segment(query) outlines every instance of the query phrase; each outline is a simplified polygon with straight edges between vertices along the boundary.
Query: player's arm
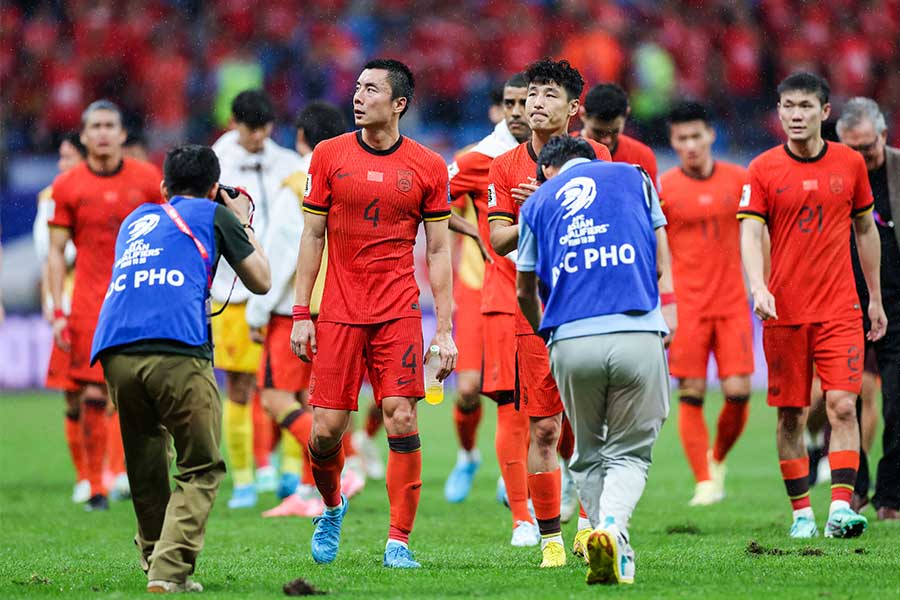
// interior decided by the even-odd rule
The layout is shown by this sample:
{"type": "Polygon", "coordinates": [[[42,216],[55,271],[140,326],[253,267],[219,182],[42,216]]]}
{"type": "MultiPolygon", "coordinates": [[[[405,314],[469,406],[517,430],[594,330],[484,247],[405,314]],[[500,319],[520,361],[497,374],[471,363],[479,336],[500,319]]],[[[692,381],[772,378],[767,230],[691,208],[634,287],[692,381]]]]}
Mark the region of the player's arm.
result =
{"type": "Polygon", "coordinates": [[[452,213],[449,222],[449,230],[468,237],[475,241],[478,246],[483,258],[487,262],[494,262],[483,242],[476,226],[463,217],[455,213],[452,213]]]}
{"type": "Polygon", "coordinates": [[[766,284],[765,263],[764,232],[766,225],[762,220],[754,218],[742,218],[740,227],[741,255],[754,304],[754,312],[762,320],[773,318],[777,320],[777,316],[774,297],[769,291],[766,284]]]}
{"type": "Polygon", "coordinates": [[[223,248],[223,254],[239,278],[249,291],[255,294],[264,294],[268,292],[271,286],[271,274],[268,261],[260,244],[249,222],[250,199],[245,193],[240,193],[237,198],[232,198],[221,189],[219,195],[226,207],[231,210],[231,215],[224,213],[225,219],[232,222],[231,225],[224,224],[223,229],[230,229],[240,227],[240,235],[226,235],[224,239],[227,246],[238,246],[245,245],[244,239],[252,248],[252,252],[247,254],[230,247],[223,248]]]}
{"type": "Polygon", "coordinates": [[[871,327],[866,337],[871,341],[876,341],[885,335],[887,324],[887,319],[882,303],[880,280],[881,248],[880,236],[877,230],[871,210],[868,210],[854,218],[853,223],[857,247],[861,266],[869,293],[868,315],[871,322],[871,327]]]}
{"type": "Polygon", "coordinates": [[[535,272],[537,257],[537,240],[528,225],[524,223],[521,227],[521,234],[517,248],[517,263],[516,286],[518,305],[536,334],[539,330],[542,317],[542,305],[538,291],[538,279],[535,272]]]}
{"type": "Polygon", "coordinates": [[[432,344],[440,346],[441,367],[437,375],[439,380],[445,379],[456,366],[458,352],[452,337],[452,269],[448,220],[425,220],[426,248],[426,256],[429,280],[432,292],[437,323],[436,331],[432,344]]]}
{"type": "Polygon", "coordinates": [[[651,224],[654,229],[657,245],[656,258],[657,266],[658,286],[661,302],[661,311],[664,319],[669,329],[669,333],[664,340],[667,346],[671,341],[677,328],[677,311],[674,299],[674,288],[671,263],[671,255],[665,228],[667,221],[661,206],[660,198],[655,185],[647,171],[639,167],[638,169],[642,178],[642,185],[645,201],[650,208],[650,214],[651,224]]]}
{"type": "Polygon", "coordinates": [[[49,230],[49,243],[47,261],[48,284],[50,293],[55,308],[53,322],[53,332],[56,345],[67,352],[71,344],[67,334],[67,318],[62,312],[64,287],[67,268],[66,267],[65,251],[66,245],[71,240],[71,230],[67,227],[51,226],[49,230]]]}
{"type": "Polygon", "coordinates": [[[291,337],[292,351],[302,360],[309,362],[317,351],[317,345],[314,325],[309,314],[310,299],[321,265],[326,239],[327,215],[304,210],[304,227],[301,235],[296,269],[295,290],[295,306],[306,311],[298,319],[296,314],[291,337]]]}

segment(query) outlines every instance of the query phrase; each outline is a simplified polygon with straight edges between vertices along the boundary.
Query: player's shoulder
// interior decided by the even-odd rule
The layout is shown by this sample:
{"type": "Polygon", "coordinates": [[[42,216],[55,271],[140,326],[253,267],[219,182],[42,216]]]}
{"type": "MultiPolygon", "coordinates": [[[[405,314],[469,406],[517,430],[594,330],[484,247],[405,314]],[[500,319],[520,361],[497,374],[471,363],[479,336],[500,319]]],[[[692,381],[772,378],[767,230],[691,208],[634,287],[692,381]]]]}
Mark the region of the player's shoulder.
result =
{"type": "Polygon", "coordinates": [[[859,152],[842,143],[829,141],[826,153],[826,158],[830,158],[830,162],[856,167],[862,166],[865,167],[865,161],[859,152]]]}
{"type": "Polygon", "coordinates": [[[83,161],[72,168],[65,172],[61,173],[56,177],[51,185],[56,195],[63,194],[69,192],[73,186],[82,184],[93,176],[88,168],[86,161],[83,161]]]}
{"type": "Polygon", "coordinates": [[[504,169],[513,164],[519,161],[522,156],[527,155],[528,151],[528,142],[524,142],[500,154],[492,160],[492,170],[497,169],[504,169]]]}
{"type": "Polygon", "coordinates": [[[674,166],[665,171],[661,174],[659,176],[660,187],[664,188],[676,185],[682,182],[686,177],[679,166],[674,166]]]}
{"type": "Polygon", "coordinates": [[[635,138],[622,133],[619,137],[619,144],[624,146],[635,153],[646,156],[655,156],[651,147],[648,145],[635,138]]]}
{"type": "Polygon", "coordinates": [[[603,144],[594,140],[587,138],[581,138],[586,140],[590,144],[594,150],[596,155],[596,158],[601,160],[611,162],[612,158],[608,148],[603,144]]]}
{"type": "Polygon", "coordinates": [[[139,176],[144,176],[156,179],[161,178],[161,173],[158,167],[152,163],[127,157],[123,157],[123,171],[127,170],[139,176]]]}
{"type": "Polygon", "coordinates": [[[348,132],[320,142],[316,146],[312,155],[318,158],[329,157],[342,152],[346,150],[351,144],[355,143],[357,132],[348,132]]]}
{"type": "Polygon", "coordinates": [[[748,170],[757,174],[765,174],[765,168],[779,163],[783,163],[791,158],[786,153],[784,145],[782,144],[769,149],[756,156],[749,164],[748,170]]]}
{"type": "Polygon", "coordinates": [[[715,164],[715,168],[724,175],[730,178],[746,178],[748,171],[744,166],[729,162],[720,160],[716,160],[715,164]]]}
{"type": "Polygon", "coordinates": [[[423,163],[430,166],[438,163],[445,166],[443,157],[441,155],[424,144],[410,137],[404,136],[403,144],[407,153],[423,163]]]}

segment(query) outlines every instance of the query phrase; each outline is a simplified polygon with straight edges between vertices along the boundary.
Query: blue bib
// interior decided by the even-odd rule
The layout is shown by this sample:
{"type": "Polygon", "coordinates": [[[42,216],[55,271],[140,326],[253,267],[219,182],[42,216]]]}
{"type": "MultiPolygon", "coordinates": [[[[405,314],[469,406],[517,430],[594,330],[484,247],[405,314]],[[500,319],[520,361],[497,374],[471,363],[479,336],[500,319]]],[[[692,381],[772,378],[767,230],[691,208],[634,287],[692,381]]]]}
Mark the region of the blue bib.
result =
{"type": "MultiPolygon", "coordinates": [[[[123,222],[116,241],[116,257],[109,286],[100,314],[94,336],[91,357],[92,365],[99,354],[106,349],[143,340],[158,339],[170,340],[192,346],[202,346],[210,340],[207,314],[208,278],[207,266],[192,238],[180,230],[160,205],[147,203],[138,207],[123,222]]],[[[210,261],[216,256],[214,226],[215,202],[200,198],[173,197],[170,202],[208,252],[210,261]]]]}
{"type": "Polygon", "coordinates": [[[542,185],[521,208],[520,217],[534,233],[538,246],[536,273],[542,283],[541,294],[545,307],[540,331],[546,335],[562,324],[582,319],[613,314],[644,314],[655,308],[658,302],[656,263],[656,239],[651,220],[649,197],[645,190],[647,183],[639,169],[632,165],[600,161],[592,161],[572,166],[542,185]]]}

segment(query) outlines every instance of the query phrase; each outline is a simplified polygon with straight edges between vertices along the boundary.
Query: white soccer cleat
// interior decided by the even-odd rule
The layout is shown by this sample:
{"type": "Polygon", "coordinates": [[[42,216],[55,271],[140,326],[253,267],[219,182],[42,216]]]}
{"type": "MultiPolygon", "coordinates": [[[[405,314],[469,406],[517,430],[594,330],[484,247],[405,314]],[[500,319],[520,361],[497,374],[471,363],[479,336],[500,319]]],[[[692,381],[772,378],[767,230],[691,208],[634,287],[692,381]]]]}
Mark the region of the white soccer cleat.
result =
{"type": "Polygon", "coordinates": [[[277,470],[274,466],[270,465],[256,469],[255,478],[256,489],[258,493],[264,493],[273,492],[277,490],[279,482],[279,475],[277,470]]]}
{"type": "Polygon", "coordinates": [[[168,581],[158,580],[149,581],[147,587],[147,592],[152,593],[180,593],[203,592],[203,586],[198,582],[188,579],[183,583],[177,583],[168,581]]]}
{"type": "Polygon", "coordinates": [[[91,486],[89,480],[80,480],[74,485],[72,496],[72,502],[78,504],[82,504],[88,501],[91,496],[91,486]]]}
{"type": "Polygon", "coordinates": [[[718,494],[720,501],[725,498],[726,494],[725,489],[725,481],[727,472],[727,468],[724,461],[722,462],[716,462],[713,458],[711,450],[708,454],[708,463],[709,473],[714,486],[714,491],[718,494]]]}
{"type": "Polygon", "coordinates": [[[517,521],[512,534],[510,545],[518,547],[539,546],[541,542],[541,535],[538,526],[534,523],[523,521],[517,521]]]}
{"type": "Polygon", "coordinates": [[[365,431],[360,430],[353,433],[352,437],[352,441],[355,447],[362,457],[365,469],[365,474],[368,479],[377,480],[383,480],[385,477],[385,468],[380,456],[378,448],[374,441],[366,435],[365,431]]]}
{"type": "Polygon", "coordinates": [[[716,484],[711,480],[697,482],[694,495],[689,502],[689,506],[708,506],[722,501],[724,497],[723,493],[717,489],[716,484]]]}
{"type": "Polygon", "coordinates": [[[119,473],[114,479],[112,484],[109,489],[109,496],[111,500],[117,501],[126,500],[131,498],[130,484],[126,473],[119,473]]]}

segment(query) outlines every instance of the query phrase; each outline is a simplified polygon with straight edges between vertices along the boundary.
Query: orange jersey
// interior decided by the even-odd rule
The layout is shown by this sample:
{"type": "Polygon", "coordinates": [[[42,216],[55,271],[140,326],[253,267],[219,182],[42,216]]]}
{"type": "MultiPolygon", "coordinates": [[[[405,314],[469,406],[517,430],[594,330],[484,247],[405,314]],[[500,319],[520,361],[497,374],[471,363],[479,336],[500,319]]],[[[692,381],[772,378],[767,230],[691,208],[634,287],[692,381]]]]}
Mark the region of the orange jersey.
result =
{"type": "Polygon", "coordinates": [[[58,176],[52,185],[54,206],[48,225],[69,229],[78,254],[74,269],[75,279],[72,299],[71,320],[74,326],[92,330],[95,326],[109,282],[115,257],[115,244],[121,222],[139,205],[148,202],[161,202],[160,187],[162,175],[154,165],[125,157],[119,169],[110,175],[98,175],[91,171],[86,161],[58,176]]]}
{"type": "Polygon", "coordinates": [[[658,184],[657,176],[658,174],[657,162],[654,153],[650,147],[635,139],[624,134],[620,134],[618,138],[618,142],[611,159],[614,162],[620,162],[639,165],[648,173],[654,185],[658,184]]]}
{"type": "Polygon", "coordinates": [[[747,311],[747,299],[741,265],[739,222],[734,219],[740,200],[743,187],[748,181],[747,171],[742,167],[717,160],[710,176],[704,179],[693,178],[680,168],[669,169],[660,179],[660,193],[663,211],[668,222],[666,229],[671,252],[674,284],[679,314],[694,318],[745,315],[747,311]]]}
{"type": "Polygon", "coordinates": [[[861,313],[852,271],[849,239],[852,219],[872,210],[874,204],[865,164],[860,154],[841,144],[826,141],[822,151],[817,157],[806,159],[793,155],[785,145],[768,150],[752,161],[749,167],[750,183],[740,202],[738,217],[757,219],[767,224],[771,239],[771,272],[769,288],[774,297],[778,320],[766,320],[765,325],[794,325],[860,317],[861,313]]]}
{"type": "MultiPolygon", "coordinates": [[[[495,158],[491,165],[489,174],[488,221],[501,220],[517,224],[520,206],[513,198],[511,192],[514,188],[535,178],[537,173],[537,158],[530,140],[495,158]]],[[[498,292],[501,296],[502,306],[506,309],[498,311],[516,315],[516,333],[534,335],[533,329],[519,309],[516,294],[516,267],[513,261],[505,257],[500,257],[496,262],[498,292]]],[[[594,149],[598,159],[610,161],[610,154],[606,146],[592,140],[587,140],[594,149]]]]}

